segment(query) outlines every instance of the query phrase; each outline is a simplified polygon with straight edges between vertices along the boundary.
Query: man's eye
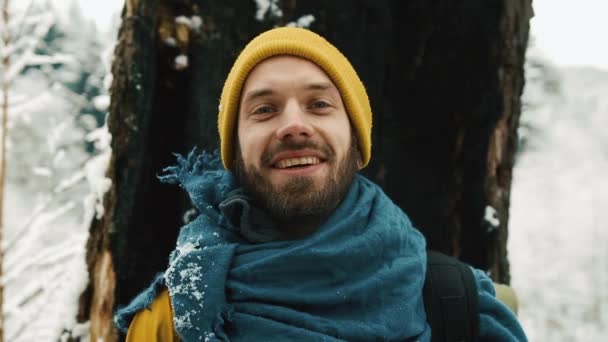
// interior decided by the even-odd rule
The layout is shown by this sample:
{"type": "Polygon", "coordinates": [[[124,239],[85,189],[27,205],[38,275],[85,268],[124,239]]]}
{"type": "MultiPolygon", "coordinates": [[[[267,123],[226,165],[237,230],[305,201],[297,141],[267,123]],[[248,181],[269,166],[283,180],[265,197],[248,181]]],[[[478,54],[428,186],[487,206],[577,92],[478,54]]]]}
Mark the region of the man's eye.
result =
{"type": "Polygon", "coordinates": [[[313,109],[321,109],[326,108],[330,106],[327,102],[321,101],[316,101],[312,103],[310,107],[313,109]]]}
{"type": "Polygon", "coordinates": [[[262,106],[255,109],[252,114],[269,114],[273,112],[275,110],[270,106],[262,106]]]}

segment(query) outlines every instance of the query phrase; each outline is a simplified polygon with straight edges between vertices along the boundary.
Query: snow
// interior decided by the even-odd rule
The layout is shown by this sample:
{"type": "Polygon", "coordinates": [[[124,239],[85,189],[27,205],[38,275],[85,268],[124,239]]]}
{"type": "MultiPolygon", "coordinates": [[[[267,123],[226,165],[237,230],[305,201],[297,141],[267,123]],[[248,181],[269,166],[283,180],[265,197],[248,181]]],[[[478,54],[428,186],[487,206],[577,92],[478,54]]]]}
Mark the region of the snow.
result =
{"type": "Polygon", "coordinates": [[[173,47],[177,46],[177,42],[175,38],[173,37],[167,37],[164,41],[164,43],[168,46],[173,47]]]}
{"type": "MultiPolygon", "coordinates": [[[[7,71],[3,75],[3,82],[12,83],[16,76],[20,74],[28,65],[35,65],[39,61],[45,57],[52,58],[52,56],[41,56],[36,54],[35,51],[41,39],[46,35],[54,21],[52,14],[39,14],[34,17],[33,25],[31,32],[27,35],[18,36],[13,38],[14,40],[11,45],[8,46],[8,50],[11,54],[11,63],[7,71]]],[[[25,20],[20,23],[24,26],[30,22],[25,20]]]]}
{"type": "Polygon", "coordinates": [[[188,57],[185,55],[181,54],[177,56],[176,56],[174,62],[176,71],[177,70],[182,70],[188,67],[188,57]]]}
{"type": "Polygon", "coordinates": [[[284,15],[278,4],[278,0],[255,0],[257,8],[256,12],[255,17],[258,21],[263,21],[268,18],[280,18],[284,15]]]}
{"type": "Polygon", "coordinates": [[[495,229],[499,227],[500,223],[500,221],[497,215],[497,213],[496,209],[491,206],[486,206],[485,210],[484,219],[489,225],[490,229],[495,229]]]}
{"type": "Polygon", "coordinates": [[[44,167],[35,167],[32,169],[32,173],[35,175],[41,176],[48,177],[52,175],[52,171],[48,168],[44,167]]]}
{"type": "Polygon", "coordinates": [[[89,188],[91,192],[84,200],[86,204],[84,208],[90,208],[93,203],[95,210],[95,219],[101,219],[105,213],[105,209],[103,206],[103,198],[105,193],[110,189],[112,184],[111,179],[105,177],[105,173],[110,161],[111,155],[111,151],[108,149],[102,153],[94,157],[85,164],[86,178],[89,188]]]}
{"type": "Polygon", "coordinates": [[[175,23],[183,25],[194,31],[199,31],[202,26],[203,22],[202,18],[199,16],[195,15],[190,17],[184,16],[177,16],[175,19],[175,23]]]}
{"type": "Polygon", "coordinates": [[[309,28],[311,24],[315,21],[315,17],[310,14],[299,17],[295,22],[290,22],[285,25],[287,26],[296,27],[309,28]]]}
{"type": "Polygon", "coordinates": [[[199,16],[195,15],[190,18],[190,28],[195,31],[200,31],[201,28],[203,24],[203,19],[199,16]]]}
{"type": "Polygon", "coordinates": [[[190,312],[187,312],[183,315],[178,317],[178,316],[173,317],[174,324],[177,330],[178,329],[186,329],[192,327],[191,319],[190,316],[190,312]]]}
{"type": "Polygon", "coordinates": [[[214,333],[210,332],[205,334],[205,338],[204,342],[208,342],[216,340],[216,337],[214,333]]]}
{"type": "Polygon", "coordinates": [[[539,60],[538,51],[531,49],[527,71],[527,83],[524,95],[525,110],[522,115],[523,149],[515,164],[511,201],[508,248],[512,275],[512,284],[518,294],[520,305],[520,318],[531,341],[604,341],[608,333],[608,233],[603,224],[608,221],[608,135],[608,125],[608,72],[590,68],[557,68],[545,60],[539,60]]]}
{"type": "Polygon", "coordinates": [[[95,107],[98,111],[107,111],[110,105],[110,96],[106,94],[97,96],[93,99],[93,103],[95,107]]]}
{"type": "Polygon", "coordinates": [[[175,23],[177,24],[181,24],[186,26],[189,28],[191,28],[192,24],[191,20],[189,17],[183,16],[177,16],[175,19],[175,23]]]}
{"type": "Polygon", "coordinates": [[[87,142],[92,142],[97,150],[104,151],[110,148],[111,139],[111,135],[108,130],[107,124],[99,128],[93,130],[87,134],[85,138],[87,142]]]}
{"type": "Polygon", "coordinates": [[[86,323],[76,323],[79,297],[87,286],[88,276],[85,255],[89,229],[93,217],[103,215],[103,207],[100,200],[110,184],[105,174],[110,154],[107,127],[97,128],[99,116],[106,110],[110,100],[107,94],[109,58],[103,56],[104,46],[113,45],[114,41],[96,33],[94,27],[85,24],[78,11],[72,11],[65,22],[48,1],[39,0],[31,2],[20,2],[11,11],[11,22],[9,26],[13,40],[9,48],[1,51],[11,53],[11,67],[1,75],[10,78],[7,154],[7,173],[4,239],[1,244],[5,254],[2,283],[5,287],[5,341],[55,341],[77,336],[87,339],[86,323]],[[85,141],[90,141],[93,151],[87,152],[85,141]]]}

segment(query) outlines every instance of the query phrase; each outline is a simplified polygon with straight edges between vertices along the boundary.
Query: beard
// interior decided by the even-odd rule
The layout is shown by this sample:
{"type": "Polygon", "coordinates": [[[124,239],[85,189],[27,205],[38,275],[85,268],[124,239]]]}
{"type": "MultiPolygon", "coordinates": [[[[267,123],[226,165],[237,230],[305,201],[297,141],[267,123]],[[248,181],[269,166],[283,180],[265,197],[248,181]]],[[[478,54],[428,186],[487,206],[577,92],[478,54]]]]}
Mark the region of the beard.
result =
{"type": "Polygon", "coordinates": [[[341,161],[336,160],[335,152],[328,147],[319,145],[311,141],[295,142],[290,140],[283,142],[271,150],[264,151],[261,158],[261,165],[267,165],[274,155],[282,151],[289,150],[312,149],[322,153],[329,168],[329,172],[317,184],[315,177],[307,176],[294,177],[279,185],[273,185],[268,177],[264,177],[260,169],[252,165],[245,166],[238,143],[234,167],[235,177],[249,194],[256,205],[268,213],[275,220],[301,226],[319,225],[336,209],[346,194],[351,185],[358,170],[358,145],[353,135],[351,146],[347,153],[341,161]]]}

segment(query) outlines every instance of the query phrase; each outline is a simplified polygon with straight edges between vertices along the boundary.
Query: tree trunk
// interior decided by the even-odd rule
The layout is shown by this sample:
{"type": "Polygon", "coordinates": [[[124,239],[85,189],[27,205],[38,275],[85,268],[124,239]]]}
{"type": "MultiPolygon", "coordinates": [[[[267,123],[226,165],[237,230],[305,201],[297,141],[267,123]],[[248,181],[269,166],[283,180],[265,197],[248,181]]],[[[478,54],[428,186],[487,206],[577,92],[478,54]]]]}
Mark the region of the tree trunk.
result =
{"type": "Polygon", "coordinates": [[[91,276],[91,288],[82,296],[81,319],[91,315],[93,335],[112,339],[109,318],[115,305],[124,305],[153,278],[154,273],[164,271],[189,201],[176,187],[160,185],[155,176],[163,167],[175,163],[171,152],[185,153],[195,145],[211,150],[218,147],[216,122],[218,101],[224,80],[240,49],[260,31],[295,20],[310,13],[316,18],[310,27],[336,45],[352,62],[368,89],[374,114],[372,163],[363,173],[383,187],[392,199],[401,206],[427,238],[429,247],[457,256],[482,269],[491,270],[492,278],[501,282],[509,282],[506,242],[511,175],[516,147],[523,83],[523,65],[532,8],[530,0],[415,1],[311,1],[285,0],[279,3],[284,16],[276,17],[269,11],[262,22],[255,19],[256,5],[254,1],[218,0],[133,0],[126,3],[113,69],[112,103],[108,120],[112,137],[113,157],[108,175],[115,182],[106,197],[106,217],[92,225],[88,259],[91,276]],[[179,16],[201,16],[203,23],[199,31],[174,19],[179,16]],[[178,55],[188,56],[188,66],[175,62],[178,55]]]}

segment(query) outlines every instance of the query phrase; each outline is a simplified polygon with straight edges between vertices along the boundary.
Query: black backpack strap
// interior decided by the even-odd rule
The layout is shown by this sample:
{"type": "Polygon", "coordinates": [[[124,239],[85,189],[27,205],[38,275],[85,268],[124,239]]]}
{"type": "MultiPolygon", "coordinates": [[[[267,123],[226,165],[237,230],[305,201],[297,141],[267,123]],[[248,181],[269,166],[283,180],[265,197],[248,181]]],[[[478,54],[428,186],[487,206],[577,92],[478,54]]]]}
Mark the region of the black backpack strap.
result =
{"type": "Polygon", "coordinates": [[[473,273],[470,267],[454,258],[434,251],[427,251],[427,270],[423,294],[427,319],[432,331],[432,342],[444,342],[477,341],[479,329],[478,294],[473,273]]]}

